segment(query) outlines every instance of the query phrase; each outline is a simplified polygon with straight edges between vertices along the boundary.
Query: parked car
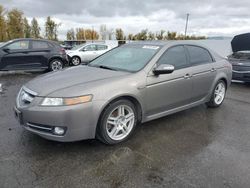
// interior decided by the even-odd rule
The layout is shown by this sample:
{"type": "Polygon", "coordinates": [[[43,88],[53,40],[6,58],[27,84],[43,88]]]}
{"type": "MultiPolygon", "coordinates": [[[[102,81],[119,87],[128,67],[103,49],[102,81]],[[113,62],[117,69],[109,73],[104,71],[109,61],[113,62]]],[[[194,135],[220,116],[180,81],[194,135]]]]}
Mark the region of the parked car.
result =
{"type": "Polygon", "coordinates": [[[67,53],[70,64],[76,66],[82,64],[80,63],[85,63],[85,64],[89,62],[95,58],[112,49],[111,46],[104,44],[95,43],[91,43],[89,44],[85,44],[73,47],[71,50],[67,50],[67,53]]]}
{"type": "Polygon", "coordinates": [[[7,42],[0,46],[0,70],[20,70],[43,69],[48,69],[54,71],[62,69],[67,63],[67,56],[65,51],[60,45],[55,42],[47,40],[35,39],[16,39],[7,42]]]}
{"type": "Polygon", "coordinates": [[[125,44],[108,52],[93,60],[90,64],[66,69],[53,73],[49,73],[34,79],[29,82],[22,87],[17,97],[16,101],[15,114],[22,126],[29,131],[48,139],[65,142],[72,141],[97,138],[107,144],[116,144],[125,140],[131,135],[138,123],[142,123],[205,103],[210,107],[217,107],[221,105],[225,97],[226,91],[231,82],[232,70],[232,66],[226,59],[222,58],[206,48],[191,42],[178,41],[165,43],[159,42],[136,42],[129,44],[125,44]]]}
{"type": "Polygon", "coordinates": [[[238,35],[234,37],[231,43],[233,52],[234,53],[229,56],[228,57],[229,61],[232,65],[233,69],[233,73],[232,78],[233,80],[237,80],[246,82],[250,82],[250,33],[248,33],[244,34],[238,35]]]}
{"type": "Polygon", "coordinates": [[[69,45],[64,44],[60,44],[62,45],[60,46],[66,50],[71,50],[73,47],[69,45]]]}

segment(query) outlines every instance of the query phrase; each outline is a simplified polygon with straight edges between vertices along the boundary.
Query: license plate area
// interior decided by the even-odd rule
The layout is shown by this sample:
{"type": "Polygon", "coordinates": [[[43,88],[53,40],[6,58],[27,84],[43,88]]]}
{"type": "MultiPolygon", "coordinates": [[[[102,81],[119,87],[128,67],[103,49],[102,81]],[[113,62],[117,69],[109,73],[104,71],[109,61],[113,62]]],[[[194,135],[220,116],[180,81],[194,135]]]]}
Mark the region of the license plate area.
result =
{"type": "Polygon", "coordinates": [[[21,112],[16,108],[14,108],[14,113],[15,117],[20,124],[23,125],[23,121],[22,112],[21,112]]]}

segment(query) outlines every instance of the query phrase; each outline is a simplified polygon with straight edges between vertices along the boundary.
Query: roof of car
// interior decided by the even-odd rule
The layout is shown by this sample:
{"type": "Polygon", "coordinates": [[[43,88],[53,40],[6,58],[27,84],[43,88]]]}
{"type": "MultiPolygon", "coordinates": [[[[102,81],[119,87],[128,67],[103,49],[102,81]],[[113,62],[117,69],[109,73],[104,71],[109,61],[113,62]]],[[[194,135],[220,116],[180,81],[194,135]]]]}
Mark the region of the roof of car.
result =
{"type": "Polygon", "coordinates": [[[197,41],[183,40],[171,40],[159,41],[161,40],[157,41],[157,40],[155,41],[132,41],[128,43],[124,44],[125,45],[152,45],[163,46],[171,44],[172,45],[195,45],[199,46],[204,47],[202,44],[201,45],[197,39],[197,41]]]}
{"type": "Polygon", "coordinates": [[[208,49],[206,50],[212,50],[198,41],[200,40],[171,40],[159,41],[155,40],[157,41],[132,41],[128,43],[124,44],[124,46],[131,45],[150,45],[154,46],[153,45],[162,47],[165,46],[184,45],[191,45],[198,46],[204,48],[208,49]]]}

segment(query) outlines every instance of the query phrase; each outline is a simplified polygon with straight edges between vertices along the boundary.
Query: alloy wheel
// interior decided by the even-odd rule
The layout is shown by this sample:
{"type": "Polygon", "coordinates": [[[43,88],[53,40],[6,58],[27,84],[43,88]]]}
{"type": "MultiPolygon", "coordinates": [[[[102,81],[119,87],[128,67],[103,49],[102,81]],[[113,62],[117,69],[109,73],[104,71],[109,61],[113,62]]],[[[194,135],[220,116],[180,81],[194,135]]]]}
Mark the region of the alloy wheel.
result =
{"type": "Polygon", "coordinates": [[[76,66],[80,64],[80,59],[77,57],[73,57],[72,59],[72,63],[75,67],[76,66]]]}
{"type": "Polygon", "coordinates": [[[63,62],[56,60],[52,62],[51,65],[51,70],[53,71],[57,71],[62,69],[63,67],[62,63],[63,62]]]}
{"type": "Polygon", "coordinates": [[[135,116],[134,112],[131,107],[130,107],[126,105],[120,105],[114,109],[109,115],[107,119],[106,126],[106,130],[109,137],[114,140],[121,140],[128,136],[133,128],[135,121],[135,116]]]}
{"type": "Polygon", "coordinates": [[[225,96],[226,88],[223,82],[220,82],[216,87],[214,93],[215,97],[214,95],[214,100],[215,104],[220,105],[223,101],[225,96]]]}

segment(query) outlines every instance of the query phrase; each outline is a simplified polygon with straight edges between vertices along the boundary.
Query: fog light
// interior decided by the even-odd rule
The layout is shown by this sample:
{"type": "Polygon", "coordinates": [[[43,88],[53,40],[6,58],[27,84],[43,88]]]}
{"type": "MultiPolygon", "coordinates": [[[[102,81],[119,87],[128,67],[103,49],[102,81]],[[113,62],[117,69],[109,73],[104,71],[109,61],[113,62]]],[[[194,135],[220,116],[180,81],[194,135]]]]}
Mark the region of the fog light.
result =
{"type": "Polygon", "coordinates": [[[54,133],[58,135],[63,135],[65,132],[64,128],[59,127],[55,127],[54,129],[54,133]]]}

